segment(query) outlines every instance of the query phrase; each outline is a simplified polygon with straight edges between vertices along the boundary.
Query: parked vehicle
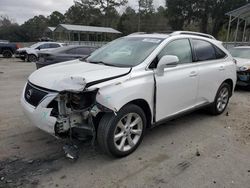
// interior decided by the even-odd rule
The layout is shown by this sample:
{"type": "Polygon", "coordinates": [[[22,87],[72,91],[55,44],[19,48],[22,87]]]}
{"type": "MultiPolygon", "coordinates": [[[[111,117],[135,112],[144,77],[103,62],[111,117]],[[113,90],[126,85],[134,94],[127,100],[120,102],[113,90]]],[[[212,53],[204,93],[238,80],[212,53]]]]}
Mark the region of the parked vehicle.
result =
{"type": "Polygon", "coordinates": [[[232,57],[219,41],[215,40],[212,36],[200,33],[188,32],[174,32],[169,34],[136,34],[117,39],[92,53],[86,60],[75,60],[45,67],[36,71],[30,75],[23,91],[21,102],[25,112],[34,124],[41,129],[58,137],[69,135],[82,139],[89,136],[93,139],[97,138],[98,143],[105,152],[116,157],[123,157],[133,152],[141,142],[146,128],[157,125],[165,121],[201,107],[207,107],[213,115],[218,115],[224,112],[233,93],[236,81],[236,66],[232,57]]]}
{"type": "Polygon", "coordinates": [[[18,49],[16,52],[15,57],[18,58],[22,59],[23,61],[27,60],[29,62],[36,62],[38,58],[38,52],[44,51],[45,50],[49,50],[61,47],[65,45],[64,43],[50,42],[38,42],[29,47],[23,48],[18,49]]]}
{"type": "Polygon", "coordinates": [[[18,48],[20,48],[19,44],[10,43],[7,41],[1,40],[0,45],[0,55],[1,53],[3,57],[6,58],[11,58],[18,48]]]}
{"type": "Polygon", "coordinates": [[[57,63],[71,60],[75,59],[84,58],[91,54],[91,53],[97,49],[96,47],[84,46],[66,46],[64,47],[59,48],[49,51],[39,52],[38,55],[38,60],[36,63],[37,69],[38,69],[45,66],[57,63]]]}
{"type": "Polygon", "coordinates": [[[237,63],[237,85],[240,86],[246,87],[250,87],[250,46],[239,46],[234,48],[233,48],[229,50],[233,57],[236,59],[237,63]]]}

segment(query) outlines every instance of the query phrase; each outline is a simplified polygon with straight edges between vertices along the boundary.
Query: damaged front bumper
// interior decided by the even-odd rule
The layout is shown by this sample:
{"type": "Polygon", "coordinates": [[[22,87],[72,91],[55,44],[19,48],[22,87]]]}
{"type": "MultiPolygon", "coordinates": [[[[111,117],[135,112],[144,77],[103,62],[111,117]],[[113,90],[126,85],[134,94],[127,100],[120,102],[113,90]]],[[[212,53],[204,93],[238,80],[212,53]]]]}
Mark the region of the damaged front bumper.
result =
{"type": "Polygon", "coordinates": [[[106,111],[109,110],[99,105],[100,108],[97,107],[96,96],[98,89],[90,90],[85,90],[81,92],[64,91],[60,92],[56,92],[51,90],[47,90],[34,85],[28,82],[25,87],[21,99],[21,103],[24,109],[25,113],[34,125],[46,132],[58,137],[75,136],[80,139],[84,140],[90,137],[95,138],[95,126],[93,122],[93,118],[95,118],[100,111],[106,111]]]}
{"type": "Polygon", "coordinates": [[[237,85],[240,86],[249,87],[250,85],[250,72],[248,71],[238,71],[237,74],[237,85]]]}
{"type": "Polygon", "coordinates": [[[47,107],[52,100],[58,95],[57,93],[51,94],[46,95],[42,100],[37,107],[35,107],[30,104],[26,101],[24,96],[25,90],[24,88],[24,90],[21,99],[21,103],[23,107],[25,113],[34,125],[46,132],[51,133],[49,134],[55,135],[55,125],[57,121],[57,118],[52,116],[51,115],[52,108],[47,108],[47,107]]]}

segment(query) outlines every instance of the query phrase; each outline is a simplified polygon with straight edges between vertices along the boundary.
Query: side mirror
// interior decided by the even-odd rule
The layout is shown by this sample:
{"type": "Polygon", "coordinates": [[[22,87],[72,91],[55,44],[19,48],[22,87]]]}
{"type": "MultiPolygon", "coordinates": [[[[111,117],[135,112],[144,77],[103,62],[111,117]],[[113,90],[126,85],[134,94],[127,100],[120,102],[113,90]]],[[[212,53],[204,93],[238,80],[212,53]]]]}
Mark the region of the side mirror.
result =
{"type": "Polygon", "coordinates": [[[170,55],[166,55],[162,57],[158,63],[156,71],[156,73],[158,76],[162,76],[164,73],[164,68],[171,67],[176,67],[179,61],[179,58],[176,56],[170,55]]]}
{"type": "Polygon", "coordinates": [[[42,48],[38,47],[36,49],[40,50],[42,48]]]}

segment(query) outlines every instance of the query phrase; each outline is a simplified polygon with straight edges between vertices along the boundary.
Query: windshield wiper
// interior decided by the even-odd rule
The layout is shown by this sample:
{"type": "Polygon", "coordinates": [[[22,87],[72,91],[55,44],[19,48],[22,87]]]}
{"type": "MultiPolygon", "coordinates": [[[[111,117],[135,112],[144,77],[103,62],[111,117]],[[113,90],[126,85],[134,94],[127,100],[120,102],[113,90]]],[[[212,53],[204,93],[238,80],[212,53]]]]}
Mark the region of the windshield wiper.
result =
{"type": "Polygon", "coordinates": [[[115,66],[116,68],[116,65],[111,64],[103,62],[104,61],[86,61],[89,63],[95,64],[99,64],[109,66],[115,66]]]}

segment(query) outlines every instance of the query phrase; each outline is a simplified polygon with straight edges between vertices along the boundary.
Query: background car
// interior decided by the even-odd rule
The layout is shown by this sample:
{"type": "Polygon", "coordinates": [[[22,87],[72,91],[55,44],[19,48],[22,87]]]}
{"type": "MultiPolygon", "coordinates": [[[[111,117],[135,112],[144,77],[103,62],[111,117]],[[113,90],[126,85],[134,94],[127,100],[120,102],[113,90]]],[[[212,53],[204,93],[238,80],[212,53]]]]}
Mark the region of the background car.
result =
{"type": "Polygon", "coordinates": [[[238,46],[240,47],[236,47],[228,50],[230,51],[230,52],[237,62],[237,85],[240,86],[249,87],[250,89],[250,46],[238,46]]]}
{"type": "Polygon", "coordinates": [[[38,58],[38,53],[39,51],[50,50],[56,48],[61,47],[65,45],[64,43],[52,42],[38,42],[29,47],[23,48],[18,49],[16,52],[15,57],[18,58],[19,58],[25,61],[26,59],[29,62],[36,62],[38,58]]]}
{"type": "Polygon", "coordinates": [[[11,43],[7,42],[9,41],[4,40],[0,40],[0,54],[2,54],[4,58],[11,58],[18,48],[20,48],[19,44],[11,43]]]}
{"type": "Polygon", "coordinates": [[[97,47],[83,46],[67,46],[63,47],[49,51],[39,52],[38,55],[39,57],[37,62],[36,63],[37,69],[41,68],[41,67],[57,63],[71,60],[76,59],[87,57],[89,55],[94,51],[98,48],[97,47]]]}

